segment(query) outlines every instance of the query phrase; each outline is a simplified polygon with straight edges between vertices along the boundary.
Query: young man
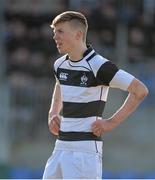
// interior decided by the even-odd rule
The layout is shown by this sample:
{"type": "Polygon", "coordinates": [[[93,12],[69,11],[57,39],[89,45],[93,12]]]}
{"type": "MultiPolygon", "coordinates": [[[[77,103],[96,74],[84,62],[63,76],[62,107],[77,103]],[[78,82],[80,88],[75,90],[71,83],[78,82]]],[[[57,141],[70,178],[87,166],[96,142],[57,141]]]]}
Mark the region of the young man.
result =
{"type": "Polygon", "coordinates": [[[79,12],[67,11],[57,16],[53,21],[51,26],[54,32],[54,37],[59,53],[65,54],[54,63],[54,70],[56,78],[56,83],[53,95],[51,107],[49,111],[49,116],[48,123],[51,133],[58,136],[53,153],[47,162],[44,173],[43,179],[75,179],[86,178],[91,179],[102,178],[102,142],[101,135],[111,131],[116,127],[133,112],[148,93],[148,91],[145,85],[130,74],[120,69],[110,61],[96,53],[94,49],[90,45],[86,45],[86,38],[88,26],[85,16],[79,12]],[[130,93],[123,104],[113,116],[107,119],[102,119],[102,114],[107,98],[109,87],[121,89],[130,93]],[[62,116],[59,115],[62,108],[62,116]]]}

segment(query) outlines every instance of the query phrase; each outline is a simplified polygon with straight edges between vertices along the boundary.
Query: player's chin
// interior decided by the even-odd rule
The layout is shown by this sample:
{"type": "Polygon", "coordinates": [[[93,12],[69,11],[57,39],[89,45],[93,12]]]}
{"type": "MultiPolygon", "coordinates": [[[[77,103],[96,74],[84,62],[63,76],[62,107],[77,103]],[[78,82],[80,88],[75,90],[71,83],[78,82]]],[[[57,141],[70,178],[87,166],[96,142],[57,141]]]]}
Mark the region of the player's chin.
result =
{"type": "Polygon", "coordinates": [[[58,49],[59,53],[63,55],[63,54],[67,54],[67,51],[65,49],[59,48],[58,49]]]}

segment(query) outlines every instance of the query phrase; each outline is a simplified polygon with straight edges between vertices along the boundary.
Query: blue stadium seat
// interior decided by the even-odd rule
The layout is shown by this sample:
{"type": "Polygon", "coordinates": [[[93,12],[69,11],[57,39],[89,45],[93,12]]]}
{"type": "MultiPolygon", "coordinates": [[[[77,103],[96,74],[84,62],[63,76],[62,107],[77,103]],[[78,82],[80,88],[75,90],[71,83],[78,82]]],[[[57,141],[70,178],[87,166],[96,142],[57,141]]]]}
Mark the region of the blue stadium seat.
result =
{"type": "Polygon", "coordinates": [[[32,171],[31,170],[27,168],[21,168],[23,167],[19,168],[21,167],[17,168],[12,168],[10,171],[10,179],[31,179],[32,177],[32,171]]]}

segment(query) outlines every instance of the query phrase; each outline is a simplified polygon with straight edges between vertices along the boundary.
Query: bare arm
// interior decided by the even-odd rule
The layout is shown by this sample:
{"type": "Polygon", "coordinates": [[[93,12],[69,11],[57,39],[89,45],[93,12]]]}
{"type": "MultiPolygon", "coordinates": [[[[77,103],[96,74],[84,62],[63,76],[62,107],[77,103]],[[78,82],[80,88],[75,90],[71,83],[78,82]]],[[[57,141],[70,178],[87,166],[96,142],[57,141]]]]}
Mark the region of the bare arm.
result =
{"type": "MultiPolygon", "coordinates": [[[[52,100],[51,105],[49,112],[49,116],[58,115],[59,115],[60,112],[62,107],[61,94],[60,90],[60,86],[58,82],[56,82],[54,89],[52,100]]],[[[49,120],[50,122],[50,119],[49,120]]]]}
{"type": "Polygon", "coordinates": [[[57,82],[56,82],[53,94],[51,105],[49,112],[48,121],[49,128],[52,134],[53,133],[54,135],[58,135],[60,124],[60,118],[59,114],[61,110],[62,106],[61,96],[60,87],[59,83],[57,82]]]}
{"type": "Polygon", "coordinates": [[[130,115],[138,106],[141,103],[145,96],[147,96],[148,92],[148,90],[146,86],[140,81],[136,79],[134,79],[129,86],[128,89],[129,94],[124,103],[116,112],[113,116],[108,119],[108,121],[106,121],[96,120],[92,125],[92,130],[95,135],[100,136],[100,135],[110,131],[116,127],[130,115]]]}

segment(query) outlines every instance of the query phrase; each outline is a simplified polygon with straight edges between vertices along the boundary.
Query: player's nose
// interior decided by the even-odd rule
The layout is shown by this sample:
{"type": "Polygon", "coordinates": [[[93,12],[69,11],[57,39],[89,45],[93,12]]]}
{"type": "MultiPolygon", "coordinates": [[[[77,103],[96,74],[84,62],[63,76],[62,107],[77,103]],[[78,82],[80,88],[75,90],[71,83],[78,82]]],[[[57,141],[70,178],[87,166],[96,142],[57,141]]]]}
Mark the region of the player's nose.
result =
{"type": "Polygon", "coordinates": [[[53,39],[56,41],[58,39],[58,35],[56,33],[53,35],[53,39]]]}

